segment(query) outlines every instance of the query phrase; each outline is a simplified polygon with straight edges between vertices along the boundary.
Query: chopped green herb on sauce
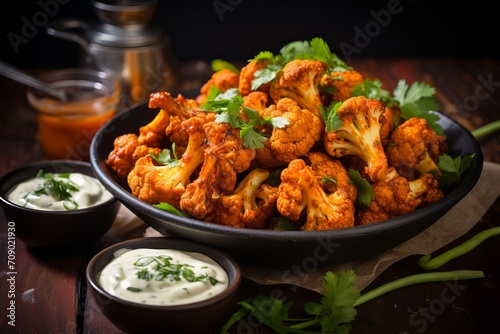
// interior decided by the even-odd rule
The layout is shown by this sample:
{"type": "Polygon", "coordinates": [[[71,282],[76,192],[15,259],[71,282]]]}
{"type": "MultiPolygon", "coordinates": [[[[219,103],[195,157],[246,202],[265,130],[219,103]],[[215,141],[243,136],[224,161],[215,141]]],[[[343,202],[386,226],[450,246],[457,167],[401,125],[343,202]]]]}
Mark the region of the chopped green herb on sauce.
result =
{"type": "Polygon", "coordinates": [[[140,249],[120,251],[115,257],[102,271],[99,276],[100,283],[105,290],[114,295],[123,299],[140,303],[159,305],[175,305],[191,303],[209,298],[225,290],[228,285],[228,277],[223,268],[212,259],[204,254],[167,249],[144,249],[140,249]]]}
{"type": "Polygon", "coordinates": [[[34,177],[26,180],[18,184],[9,191],[8,196],[8,200],[20,206],[32,209],[56,211],[73,210],[84,208],[101,203],[113,197],[99,182],[96,178],[76,172],[60,173],[45,173],[41,169],[34,177]]]}

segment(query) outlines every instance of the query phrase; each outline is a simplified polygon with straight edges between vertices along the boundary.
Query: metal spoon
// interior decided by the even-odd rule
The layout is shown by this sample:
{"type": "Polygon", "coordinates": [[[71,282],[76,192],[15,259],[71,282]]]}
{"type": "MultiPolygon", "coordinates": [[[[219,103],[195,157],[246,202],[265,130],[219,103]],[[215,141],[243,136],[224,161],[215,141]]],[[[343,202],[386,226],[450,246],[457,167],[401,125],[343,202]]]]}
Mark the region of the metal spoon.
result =
{"type": "Polygon", "coordinates": [[[34,76],[0,60],[0,74],[15,81],[19,82],[33,88],[45,93],[62,101],[68,101],[69,98],[68,93],[62,90],[53,88],[50,84],[42,81],[34,76]]]}

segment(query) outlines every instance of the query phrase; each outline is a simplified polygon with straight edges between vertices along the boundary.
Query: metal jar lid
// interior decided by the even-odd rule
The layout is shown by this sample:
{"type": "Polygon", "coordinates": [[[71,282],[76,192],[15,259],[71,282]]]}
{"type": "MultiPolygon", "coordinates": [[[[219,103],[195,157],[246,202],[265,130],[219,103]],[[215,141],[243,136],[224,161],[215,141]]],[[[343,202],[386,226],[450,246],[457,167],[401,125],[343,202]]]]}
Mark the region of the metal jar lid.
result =
{"type": "Polygon", "coordinates": [[[93,1],[92,4],[96,11],[98,17],[102,22],[97,24],[88,31],[88,37],[90,42],[106,46],[115,47],[141,47],[161,43],[164,37],[163,31],[150,26],[150,23],[155,13],[157,2],[156,0],[100,0],[98,1],[93,1]]]}

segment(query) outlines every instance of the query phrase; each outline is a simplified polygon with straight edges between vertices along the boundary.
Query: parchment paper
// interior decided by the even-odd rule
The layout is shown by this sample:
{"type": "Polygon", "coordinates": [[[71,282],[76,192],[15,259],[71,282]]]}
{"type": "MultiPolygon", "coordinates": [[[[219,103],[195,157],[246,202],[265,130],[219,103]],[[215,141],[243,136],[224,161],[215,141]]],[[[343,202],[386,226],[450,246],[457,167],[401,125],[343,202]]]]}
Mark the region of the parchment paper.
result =
{"type": "MultiPolygon", "coordinates": [[[[482,174],[476,185],[468,195],[462,199],[459,203],[428,229],[404,243],[371,259],[346,263],[329,267],[323,267],[311,274],[297,276],[283,275],[283,269],[276,270],[272,268],[241,264],[243,277],[264,285],[277,284],[291,284],[321,293],[324,274],[328,271],[339,271],[347,269],[353,269],[357,278],[356,283],[361,290],[367,286],[392,264],[408,256],[416,254],[430,254],[463,235],[467,233],[484,215],[500,194],[500,165],[484,161],[482,174]]],[[[138,229],[142,230],[144,236],[149,237],[162,236],[159,232],[148,226],[122,205],[113,228],[120,229],[122,239],[125,234],[131,234],[138,229]]]]}

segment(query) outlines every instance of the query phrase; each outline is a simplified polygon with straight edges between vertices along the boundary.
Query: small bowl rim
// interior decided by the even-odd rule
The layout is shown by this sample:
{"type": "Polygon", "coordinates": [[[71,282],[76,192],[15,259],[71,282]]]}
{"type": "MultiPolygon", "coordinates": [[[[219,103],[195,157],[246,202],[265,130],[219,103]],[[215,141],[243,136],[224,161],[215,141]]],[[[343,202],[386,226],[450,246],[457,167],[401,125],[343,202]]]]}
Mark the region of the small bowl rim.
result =
{"type": "MultiPolygon", "coordinates": [[[[177,237],[158,236],[160,237],[140,237],[121,241],[108,246],[97,253],[91,258],[86,267],[85,274],[87,282],[93,289],[106,298],[121,305],[134,307],[147,310],[152,309],[156,311],[186,311],[200,308],[204,308],[222,301],[231,296],[238,288],[242,279],[242,274],[240,265],[230,254],[223,250],[177,237]],[[191,303],[175,305],[164,305],[144,304],[138,303],[117,297],[105,290],[98,282],[98,273],[94,269],[98,260],[107,254],[113,255],[113,253],[128,246],[134,246],[143,243],[155,242],[163,239],[167,244],[169,241],[175,244],[185,245],[187,247],[194,246],[201,250],[192,250],[192,252],[198,252],[208,256],[220,265],[219,261],[212,256],[205,254],[205,250],[227,260],[228,266],[234,273],[234,278],[228,282],[228,286],[225,290],[207,299],[191,303]]],[[[161,249],[158,247],[145,246],[135,247],[131,249],[146,248],[150,248],[161,249]]],[[[230,273],[223,267],[227,274],[230,280],[230,273]]],[[[164,249],[176,249],[167,246],[164,249]]]]}
{"type": "Polygon", "coordinates": [[[26,89],[26,97],[30,105],[37,110],[38,114],[55,117],[83,116],[94,115],[94,116],[104,114],[102,113],[94,113],[86,114],[81,112],[65,111],[59,110],[63,105],[69,108],[82,108],[91,105],[99,105],[118,104],[120,100],[122,91],[122,85],[118,77],[98,69],[86,68],[63,68],[44,71],[38,76],[46,82],[51,85],[57,86],[56,83],[61,82],[72,82],[75,80],[98,83],[105,88],[106,94],[102,96],[98,96],[87,100],[80,100],[58,101],[52,98],[49,98],[50,101],[56,101],[52,105],[44,102],[45,97],[38,95],[36,89],[30,88],[26,89]],[[64,74],[70,76],[70,78],[63,79],[64,74]],[[80,76],[89,78],[82,79],[78,79],[80,76]]]}
{"type": "MultiPolygon", "coordinates": [[[[78,168],[87,168],[92,177],[94,177],[98,182],[102,183],[95,175],[90,163],[85,161],[71,160],[47,160],[30,163],[19,166],[12,169],[0,176],[0,201],[8,206],[27,213],[35,213],[44,216],[51,215],[49,216],[58,215],[76,215],[94,211],[102,207],[107,206],[119,200],[111,193],[112,197],[105,201],[88,207],[72,210],[41,210],[24,207],[8,200],[6,196],[12,189],[11,186],[6,192],[2,191],[2,186],[11,178],[19,174],[29,170],[40,170],[44,166],[59,165],[63,165],[65,164],[71,168],[77,169],[78,168]]],[[[109,190],[103,185],[104,189],[109,192],[109,190]]],[[[23,180],[27,180],[30,178],[26,178],[23,180]]]]}

